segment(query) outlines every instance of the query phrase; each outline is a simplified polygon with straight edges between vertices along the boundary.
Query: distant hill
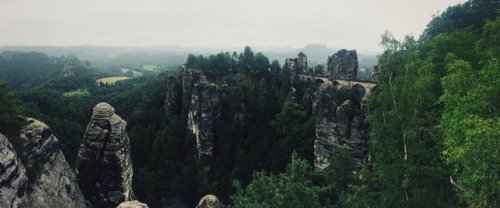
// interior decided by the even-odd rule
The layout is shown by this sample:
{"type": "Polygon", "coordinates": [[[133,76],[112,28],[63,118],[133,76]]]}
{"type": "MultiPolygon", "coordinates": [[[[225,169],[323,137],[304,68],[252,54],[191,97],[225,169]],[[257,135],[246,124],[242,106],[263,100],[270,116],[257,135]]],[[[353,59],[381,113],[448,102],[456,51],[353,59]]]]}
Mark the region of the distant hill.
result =
{"type": "MultiPolygon", "coordinates": [[[[114,69],[124,67],[140,68],[144,65],[149,64],[161,65],[170,68],[175,68],[180,64],[184,63],[189,53],[206,55],[226,51],[231,52],[235,51],[239,53],[244,48],[221,48],[186,47],[175,45],[164,45],[143,47],[129,46],[101,46],[84,45],[80,46],[66,46],[62,47],[56,46],[0,46],[0,51],[16,51],[29,52],[31,51],[42,52],[50,56],[73,55],[82,60],[86,60],[92,63],[93,66],[100,68],[109,68],[114,69]]],[[[302,48],[298,49],[294,48],[259,47],[251,48],[256,52],[262,51],[270,60],[277,60],[283,65],[286,58],[290,58],[297,57],[297,54],[302,51],[306,54],[310,65],[322,64],[326,64],[327,58],[338,50],[329,48],[325,45],[321,44],[309,44],[302,48]]],[[[377,60],[375,55],[367,54],[360,54],[358,50],[358,57],[360,61],[360,65],[371,68],[376,64],[377,60]]]]}

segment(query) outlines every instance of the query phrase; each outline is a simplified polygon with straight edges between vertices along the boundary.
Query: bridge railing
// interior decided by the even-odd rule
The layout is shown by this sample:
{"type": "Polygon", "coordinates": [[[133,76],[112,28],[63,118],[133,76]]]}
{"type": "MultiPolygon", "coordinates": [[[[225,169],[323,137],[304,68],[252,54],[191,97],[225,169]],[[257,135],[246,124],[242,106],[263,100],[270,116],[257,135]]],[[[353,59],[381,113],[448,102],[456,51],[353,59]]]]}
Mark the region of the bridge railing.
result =
{"type": "MultiPolygon", "coordinates": [[[[330,77],[328,76],[323,76],[315,74],[307,73],[299,73],[298,75],[308,76],[312,78],[326,78],[330,80],[330,77]]],[[[376,84],[378,83],[374,81],[362,80],[355,80],[339,79],[335,79],[333,80],[330,81],[340,80],[343,81],[358,82],[361,83],[367,83],[376,84]]]]}

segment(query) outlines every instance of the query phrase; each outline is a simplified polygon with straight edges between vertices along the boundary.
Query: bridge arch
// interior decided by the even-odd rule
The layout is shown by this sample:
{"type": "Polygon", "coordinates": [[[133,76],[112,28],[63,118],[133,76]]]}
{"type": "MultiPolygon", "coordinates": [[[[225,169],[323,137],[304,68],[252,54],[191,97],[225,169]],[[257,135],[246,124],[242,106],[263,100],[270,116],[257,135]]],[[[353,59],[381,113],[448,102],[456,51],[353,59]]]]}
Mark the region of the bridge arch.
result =
{"type": "Polygon", "coordinates": [[[338,81],[334,80],[330,82],[332,83],[331,84],[336,87],[340,86],[340,83],[338,81]]]}
{"type": "Polygon", "coordinates": [[[321,84],[325,83],[324,80],[320,79],[316,79],[315,82],[317,84],[321,84]]]}
{"type": "Polygon", "coordinates": [[[363,85],[359,84],[354,84],[352,87],[352,89],[354,92],[355,93],[360,97],[364,97],[366,95],[367,91],[363,85]]]}

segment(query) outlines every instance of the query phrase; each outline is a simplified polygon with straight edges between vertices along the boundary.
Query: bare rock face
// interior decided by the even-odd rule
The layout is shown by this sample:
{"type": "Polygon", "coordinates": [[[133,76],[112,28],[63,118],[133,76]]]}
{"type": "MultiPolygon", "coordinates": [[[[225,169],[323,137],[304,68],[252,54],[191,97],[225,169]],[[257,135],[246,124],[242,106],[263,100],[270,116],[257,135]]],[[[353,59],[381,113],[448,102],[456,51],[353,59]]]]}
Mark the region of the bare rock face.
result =
{"type": "Polygon", "coordinates": [[[328,58],[327,65],[328,65],[327,70],[330,78],[334,80],[337,79],[349,79],[353,80],[356,79],[358,67],[358,59],[356,50],[350,50],[342,49],[337,52],[328,58]]]}
{"type": "Polygon", "coordinates": [[[287,95],[286,100],[294,102],[297,100],[297,90],[293,87],[291,87],[288,94],[287,95]]]}
{"type": "Polygon", "coordinates": [[[365,140],[366,140],[365,133],[367,129],[365,126],[365,115],[361,114],[359,110],[355,108],[354,104],[349,100],[345,100],[337,109],[338,135],[336,145],[337,145],[346,149],[353,157],[355,163],[360,167],[363,161],[364,156],[365,140]]]}
{"type": "Polygon", "coordinates": [[[298,74],[301,74],[307,71],[307,55],[302,52],[301,51],[298,55],[298,58],[287,58],[285,61],[285,66],[290,69],[291,73],[291,83],[293,84],[295,79],[297,78],[298,74]]]}
{"type": "Polygon", "coordinates": [[[294,58],[287,58],[285,61],[285,67],[289,69],[290,69],[290,71],[291,75],[290,76],[291,82],[293,85],[293,82],[297,75],[297,70],[296,63],[294,58]]]}
{"type": "Polygon", "coordinates": [[[219,203],[219,202],[218,198],[214,195],[208,194],[210,195],[206,195],[201,199],[196,207],[197,208],[215,208],[219,203]]]}
{"type": "Polygon", "coordinates": [[[297,68],[297,73],[303,73],[307,71],[307,66],[308,68],[307,61],[307,57],[305,53],[301,52],[298,54],[298,58],[295,59],[295,61],[297,68]]]}
{"type": "Polygon", "coordinates": [[[182,97],[182,89],[180,84],[172,75],[168,80],[166,92],[165,105],[165,112],[166,116],[175,115],[180,116],[182,112],[182,101],[180,100],[182,97]]]}
{"type": "Polygon", "coordinates": [[[120,203],[118,207],[116,208],[148,208],[150,207],[146,204],[140,202],[136,200],[132,201],[128,201],[120,203]]]}
{"type": "Polygon", "coordinates": [[[314,149],[315,159],[314,163],[317,168],[324,168],[328,166],[328,158],[331,152],[334,148],[334,141],[337,137],[337,133],[336,130],[337,126],[336,111],[337,105],[334,97],[333,97],[327,92],[333,88],[333,86],[325,84],[322,84],[318,90],[314,95],[314,110],[316,117],[316,136],[314,144],[314,149]]]}
{"type": "Polygon", "coordinates": [[[0,207],[18,207],[20,203],[24,198],[26,194],[27,184],[27,180],[26,171],[12,145],[9,141],[4,135],[0,134],[0,207]]]}
{"type": "Polygon", "coordinates": [[[379,75],[380,75],[380,71],[378,67],[378,65],[377,65],[373,67],[371,77],[372,81],[376,81],[379,75]]]}
{"type": "Polygon", "coordinates": [[[114,113],[114,108],[106,103],[99,103],[94,107],[92,116],[87,128],[81,145],[78,154],[75,167],[77,171],[77,181],[86,199],[91,203],[93,207],[117,207],[121,202],[133,200],[135,199],[131,186],[133,173],[130,155],[130,148],[129,139],[125,129],[127,123],[114,113]]]}
{"type": "Polygon", "coordinates": [[[211,163],[213,146],[214,132],[214,121],[220,117],[221,111],[221,101],[225,96],[225,91],[223,85],[222,87],[212,83],[203,80],[194,85],[191,97],[191,102],[190,109],[188,113],[188,127],[195,136],[196,137],[197,151],[198,153],[197,158],[200,164],[203,169],[209,169],[211,163]]]}
{"type": "Polygon", "coordinates": [[[306,111],[307,116],[311,115],[312,114],[313,102],[313,94],[311,89],[309,88],[307,88],[304,93],[304,95],[302,99],[302,105],[306,111]]]}
{"type": "Polygon", "coordinates": [[[362,112],[363,107],[359,108],[350,100],[346,100],[340,103],[328,92],[334,87],[322,84],[314,96],[314,109],[316,117],[316,138],[314,143],[315,165],[318,168],[324,168],[329,165],[328,160],[330,153],[336,149],[343,148],[347,149],[352,155],[354,160],[358,166],[361,166],[364,156],[366,133],[367,128],[365,122],[366,113],[362,112]]]}
{"type": "Polygon", "coordinates": [[[2,164],[0,170],[1,176],[0,189],[1,207],[86,207],[84,198],[75,180],[75,175],[58,146],[58,140],[53,134],[51,129],[45,124],[35,119],[27,118],[28,124],[22,128],[19,137],[13,139],[14,145],[9,144],[7,139],[1,135],[0,139],[1,153],[0,160],[2,164]],[[17,152],[14,151],[13,146],[16,147],[17,152]]]}

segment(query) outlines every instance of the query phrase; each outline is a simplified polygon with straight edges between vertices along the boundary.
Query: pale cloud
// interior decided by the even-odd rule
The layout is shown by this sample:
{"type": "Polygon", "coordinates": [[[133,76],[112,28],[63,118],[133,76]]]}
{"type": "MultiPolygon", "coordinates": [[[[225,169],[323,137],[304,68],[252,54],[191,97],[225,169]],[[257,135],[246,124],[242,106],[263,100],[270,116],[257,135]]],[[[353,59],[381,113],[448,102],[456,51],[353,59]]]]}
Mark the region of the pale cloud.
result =
{"type": "Polygon", "coordinates": [[[165,1],[155,0],[0,0],[0,45],[81,45],[85,44],[102,45],[135,45],[139,46],[152,45],[175,44],[187,46],[226,47],[250,45],[255,46],[301,47],[309,43],[322,43],[332,47],[355,48],[362,51],[380,51],[378,44],[381,35],[387,29],[400,38],[407,34],[420,35],[433,14],[439,11],[444,11],[448,6],[463,2],[465,0],[423,0],[419,1],[407,0],[355,0],[351,1],[341,0],[172,0],[165,1]]]}

